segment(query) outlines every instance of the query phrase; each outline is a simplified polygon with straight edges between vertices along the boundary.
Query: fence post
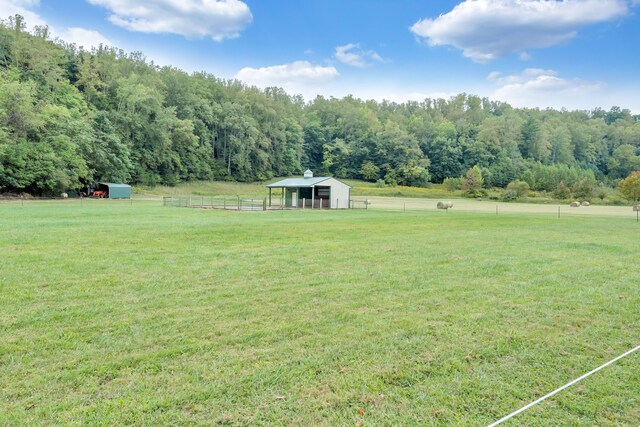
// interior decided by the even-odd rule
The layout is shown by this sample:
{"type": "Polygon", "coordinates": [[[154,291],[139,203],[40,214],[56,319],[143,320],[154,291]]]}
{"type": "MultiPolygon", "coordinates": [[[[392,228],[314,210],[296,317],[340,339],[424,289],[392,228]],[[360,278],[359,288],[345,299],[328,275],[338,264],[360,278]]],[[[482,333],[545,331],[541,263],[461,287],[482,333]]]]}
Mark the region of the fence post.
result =
{"type": "Polygon", "coordinates": [[[560,206],[558,206],[558,218],[560,218],[560,206]]]}
{"type": "Polygon", "coordinates": [[[264,211],[268,210],[266,208],[267,204],[266,206],[267,201],[266,203],[266,198],[267,197],[263,198],[263,211],[264,211]]]}
{"type": "Polygon", "coordinates": [[[83,206],[83,198],[81,195],[80,198],[81,206],[83,206]]]}
{"type": "Polygon", "coordinates": [[[240,212],[241,208],[241,200],[239,196],[238,198],[238,209],[240,212]]]}
{"type": "Polygon", "coordinates": [[[303,198],[303,200],[302,209],[304,210],[306,206],[306,198],[303,198]]]}
{"type": "Polygon", "coordinates": [[[24,205],[24,196],[21,195],[21,207],[25,206],[24,205]]]}

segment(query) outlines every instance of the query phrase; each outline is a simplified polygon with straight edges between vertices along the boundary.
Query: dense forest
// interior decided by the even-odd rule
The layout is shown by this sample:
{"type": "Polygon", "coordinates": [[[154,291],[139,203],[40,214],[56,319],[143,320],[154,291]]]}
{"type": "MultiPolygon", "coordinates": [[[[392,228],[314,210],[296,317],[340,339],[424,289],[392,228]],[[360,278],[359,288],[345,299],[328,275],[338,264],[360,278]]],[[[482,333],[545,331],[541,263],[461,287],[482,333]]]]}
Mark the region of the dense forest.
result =
{"type": "Polygon", "coordinates": [[[141,55],[103,46],[90,51],[52,39],[46,26],[27,31],[25,21],[18,15],[0,24],[0,192],[25,192],[41,195],[76,189],[98,181],[172,185],[182,181],[217,180],[253,181],[301,173],[304,168],[342,178],[358,178],[386,185],[425,185],[455,180],[475,170],[482,174],[482,186],[505,187],[513,181],[525,181],[531,189],[551,191],[599,182],[611,184],[640,168],[640,121],[627,110],[616,107],[586,111],[515,109],[507,104],[463,93],[450,99],[426,99],[421,102],[394,103],[318,97],[308,103],[277,88],[259,89],[204,73],[188,74],[172,67],[158,67],[141,55]]]}

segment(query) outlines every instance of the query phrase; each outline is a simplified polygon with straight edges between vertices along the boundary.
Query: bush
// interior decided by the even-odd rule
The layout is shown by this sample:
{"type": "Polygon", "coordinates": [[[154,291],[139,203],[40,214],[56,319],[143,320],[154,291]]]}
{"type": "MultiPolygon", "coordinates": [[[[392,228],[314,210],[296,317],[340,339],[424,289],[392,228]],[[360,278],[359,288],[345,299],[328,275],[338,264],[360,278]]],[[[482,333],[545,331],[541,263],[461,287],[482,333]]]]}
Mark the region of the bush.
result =
{"type": "Polygon", "coordinates": [[[379,178],[380,168],[370,161],[364,163],[359,171],[363,179],[369,181],[375,181],[379,178]]]}
{"type": "Polygon", "coordinates": [[[398,179],[396,171],[392,169],[387,172],[387,173],[384,178],[385,183],[389,186],[394,187],[398,185],[398,179]]]}
{"type": "Polygon", "coordinates": [[[503,200],[506,201],[513,201],[517,199],[518,197],[518,192],[512,189],[506,189],[502,197],[503,200]]]}
{"type": "Polygon", "coordinates": [[[527,197],[529,193],[530,189],[529,184],[523,181],[513,181],[507,185],[507,192],[511,192],[515,193],[515,198],[520,198],[527,197]]]}
{"type": "Polygon", "coordinates": [[[589,179],[582,179],[574,184],[572,189],[574,197],[581,200],[589,200],[592,198],[594,190],[594,182],[589,179]]]}
{"type": "Polygon", "coordinates": [[[568,187],[563,183],[565,182],[560,182],[552,194],[555,199],[564,200],[569,199],[571,196],[571,192],[568,187]]]}
{"type": "Polygon", "coordinates": [[[443,186],[449,191],[452,192],[460,189],[462,184],[462,178],[445,178],[443,182],[443,186]]]}
{"type": "Polygon", "coordinates": [[[482,174],[480,167],[476,165],[468,170],[465,176],[462,180],[461,188],[465,190],[466,194],[472,197],[481,197],[482,195],[481,189],[482,189],[484,182],[482,174]]]}
{"type": "Polygon", "coordinates": [[[609,190],[605,185],[601,183],[594,192],[595,196],[601,200],[604,200],[607,196],[609,192],[609,190]]]}

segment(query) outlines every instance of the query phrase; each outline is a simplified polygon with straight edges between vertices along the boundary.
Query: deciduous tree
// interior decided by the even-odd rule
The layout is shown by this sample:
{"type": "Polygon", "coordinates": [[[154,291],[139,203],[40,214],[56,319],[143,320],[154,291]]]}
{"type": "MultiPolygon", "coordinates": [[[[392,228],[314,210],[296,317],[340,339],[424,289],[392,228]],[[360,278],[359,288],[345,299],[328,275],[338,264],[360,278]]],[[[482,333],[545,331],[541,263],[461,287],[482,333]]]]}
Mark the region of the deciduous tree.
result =
{"type": "Polygon", "coordinates": [[[622,180],[619,184],[619,189],[620,191],[626,199],[635,202],[640,201],[640,171],[633,171],[629,176],[622,180]]]}

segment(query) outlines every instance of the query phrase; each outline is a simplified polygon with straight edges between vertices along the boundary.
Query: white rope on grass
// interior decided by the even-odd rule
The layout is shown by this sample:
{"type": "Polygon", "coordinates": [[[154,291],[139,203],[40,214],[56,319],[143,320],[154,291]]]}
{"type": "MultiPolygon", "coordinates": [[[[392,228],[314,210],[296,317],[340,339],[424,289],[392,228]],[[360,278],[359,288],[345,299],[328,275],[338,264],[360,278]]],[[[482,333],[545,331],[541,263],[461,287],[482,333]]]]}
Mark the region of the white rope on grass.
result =
{"type": "Polygon", "coordinates": [[[639,350],[640,350],[640,345],[632,349],[619,356],[572,381],[544,396],[531,403],[512,413],[489,425],[488,427],[493,427],[498,425],[520,413],[530,408],[552,396],[569,387],[589,376],[625,357],[639,350]]]}

